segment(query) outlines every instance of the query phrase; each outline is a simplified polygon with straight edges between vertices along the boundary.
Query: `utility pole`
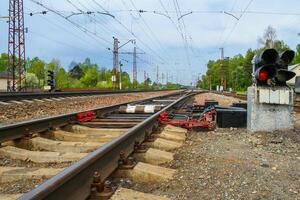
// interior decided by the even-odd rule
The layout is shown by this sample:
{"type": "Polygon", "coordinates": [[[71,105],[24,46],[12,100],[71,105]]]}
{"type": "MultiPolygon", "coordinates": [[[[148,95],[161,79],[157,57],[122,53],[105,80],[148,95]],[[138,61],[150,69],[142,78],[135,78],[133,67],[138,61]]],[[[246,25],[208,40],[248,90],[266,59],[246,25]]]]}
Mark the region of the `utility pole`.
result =
{"type": "Polygon", "coordinates": [[[24,17],[23,0],[9,0],[9,21],[8,56],[8,67],[7,72],[8,70],[7,89],[9,91],[21,91],[25,89],[23,85],[25,81],[26,76],[25,61],[25,38],[24,17]]]}
{"type": "Polygon", "coordinates": [[[117,89],[118,85],[118,80],[119,64],[118,54],[119,46],[118,48],[119,43],[118,39],[114,37],[113,36],[114,41],[113,48],[113,70],[112,74],[113,73],[112,77],[113,87],[115,89],[117,89]]]}
{"type": "Polygon", "coordinates": [[[146,82],[147,78],[147,74],[145,70],[144,72],[144,82],[146,82]]]}
{"type": "Polygon", "coordinates": [[[166,85],[168,82],[168,71],[166,74],[166,85]]]}
{"type": "Polygon", "coordinates": [[[159,83],[159,66],[157,64],[157,68],[156,73],[157,71],[156,76],[156,81],[158,85],[159,83]]]}
{"type": "Polygon", "coordinates": [[[135,43],[136,45],[135,39],[133,43],[134,44],[133,57],[133,84],[135,88],[137,86],[135,85],[137,82],[137,61],[136,63],[137,55],[136,48],[135,43]]]}
{"type": "Polygon", "coordinates": [[[136,41],[133,39],[130,40],[120,46],[115,47],[117,48],[116,55],[117,53],[116,57],[114,53],[114,58],[119,56],[117,55],[120,54],[128,54],[133,55],[133,66],[132,73],[133,71],[132,75],[133,87],[135,87],[137,82],[137,54],[146,54],[144,53],[137,53],[136,46],[136,41]],[[130,42],[131,42],[135,45],[134,46],[133,52],[119,52],[118,50],[124,46],[130,42]]]}
{"type": "Polygon", "coordinates": [[[211,79],[211,75],[209,75],[209,89],[211,92],[212,88],[211,79]]]}
{"type": "Polygon", "coordinates": [[[223,90],[226,90],[226,77],[225,73],[224,58],[224,48],[222,47],[220,48],[221,52],[221,65],[220,69],[221,69],[220,71],[221,75],[221,81],[220,85],[223,86],[223,90]]]}

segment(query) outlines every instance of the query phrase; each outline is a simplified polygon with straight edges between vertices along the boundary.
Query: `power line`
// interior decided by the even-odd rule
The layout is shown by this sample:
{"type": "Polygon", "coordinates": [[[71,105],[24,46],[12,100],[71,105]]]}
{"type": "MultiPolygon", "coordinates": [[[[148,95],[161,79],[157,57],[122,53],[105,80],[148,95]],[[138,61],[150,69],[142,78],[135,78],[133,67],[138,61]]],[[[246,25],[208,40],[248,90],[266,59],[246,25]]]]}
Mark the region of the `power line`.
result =
{"type": "MultiPolygon", "coordinates": [[[[181,9],[182,13],[201,14],[224,14],[225,12],[239,14],[243,13],[243,12],[244,11],[224,10],[182,10],[181,9]]],[[[296,12],[292,12],[268,11],[262,11],[250,10],[244,12],[246,14],[250,14],[269,15],[293,15],[297,16],[300,15],[300,13],[296,12]]],[[[176,10],[170,10],[164,9],[163,11],[159,10],[145,10],[143,9],[139,10],[133,9],[130,9],[126,10],[113,10],[109,11],[112,13],[124,12],[128,12],[151,13],[159,13],[166,12],[166,10],[169,14],[172,13],[176,13],[176,10]]]]}
{"type": "MultiPolygon", "coordinates": [[[[50,20],[44,16],[42,15],[36,15],[38,16],[49,23],[58,28],[58,30],[63,30],[69,34],[74,36],[75,38],[79,39],[78,42],[80,41],[81,42],[85,41],[84,42],[83,44],[87,44],[88,43],[92,45],[96,45],[96,44],[89,41],[90,40],[86,40],[81,36],[77,35],[73,32],[68,29],[67,29],[63,26],[56,23],[50,20]]],[[[26,9],[30,11],[31,12],[32,12],[34,11],[26,7],[23,7],[26,9]]]]}
{"type": "MultiPolygon", "coordinates": [[[[219,40],[218,38],[218,43],[220,43],[221,39],[222,39],[225,32],[229,23],[229,19],[228,21],[227,19],[226,24],[223,30],[220,35],[219,40]]],[[[230,12],[232,12],[237,3],[238,0],[235,0],[230,10],[230,12]]]]}
{"type": "Polygon", "coordinates": [[[222,46],[226,43],[231,36],[234,31],[240,20],[243,16],[251,4],[254,0],[250,0],[244,9],[241,14],[238,18],[239,18],[234,25],[229,33],[225,39],[222,44],[222,46]]]}
{"type": "MultiPolygon", "coordinates": [[[[94,23],[95,21],[95,27],[97,22],[100,26],[98,26],[102,31],[100,32],[105,32],[109,35],[111,35],[112,32],[116,32],[117,28],[113,25],[115,24],[110,24],[110,26],[108,26],[106,25],[106,21],[101,18],[100,17],[99,15],[95,14],[91,15],[89,15],[89,18],[93,20],[94,23]],[[112,30],[109,29],[112,28],[112,30]]],[[[77,1],[79,5],[87,10],[93,10],[93,6],[88,2],[84,2],[87,3],[89,5],[90,9],[78,0],[77,1]]],[[[105,12],[93,11],[91,12],[105,14],[108,16],[113,16],[113,18],[116,16],[110,15],[112,14],[105,12]]],[[[118,36],[120,36],[120,33],[118,33],[118,36]]]]}
{"type": "MultiPolygon", "coordinates": [[[[118,23],[129,33],[134,37],[142,44],[151,51],[154,55],[158,57],[161,61],[166,62],[162,57],[158,54],[142,40],[125,25],[119,20],[116,18],[113,19],[118,23]]],[[[92,1],[103,10],[108,13],[110,13],[102,6],[97,1],[93,0],[92,1]]]]}
{"type": "MultiPolygon", "coordinates": [[[[185,32],[185,35],[183,32],[183,28],[181,26],[180,20],[178,20],[178,26],[181,33],[184,45],[184,47],[188,63],[189,66],[191,66],[190,58],[188,50],[188,43],[186,37],[187,37],[185,32]]],[[[177,19],[180,19],[181,13],[178,2],[176,1],[178,0],[173,0],[173,3],[176,11],[177,19]]],[[[183,21],[183,26],[185,26],[184,23],[183,21]]]]}
{"type": "MultiPolygon", "coordinates": [[[[154,38],[158,45],[160,47],[164,54],[168,54],[165,52],[167,52],[164,47],[161,43],[161,42],[157,37],[155,33],[153,31],[149,25],[140,13],[139,14],[139,15],[141,18],[144,24],[150,32],[153,38],[154,38]]],[[[133,1],[131,0],[130,1],[131,3],[134,8],[137,9],[133,1]]],[[[123,0],[121,1],[124,2],[123,0]]]]}
{"type": "Polygon", "coordinates": [[[29,0],[32,2],[36,4],[53,13],[63,18],[69,22],[83,32],[88,35],[89,35],[95,39],[102,43],[103,42],[110,44],[110,41],[106,40],[106,39],[99,36],[98,34],[94,33],[86,28],[75,22],[69,19],[58,11],[50,8],[38,1],[34,0],[29,0]]]}

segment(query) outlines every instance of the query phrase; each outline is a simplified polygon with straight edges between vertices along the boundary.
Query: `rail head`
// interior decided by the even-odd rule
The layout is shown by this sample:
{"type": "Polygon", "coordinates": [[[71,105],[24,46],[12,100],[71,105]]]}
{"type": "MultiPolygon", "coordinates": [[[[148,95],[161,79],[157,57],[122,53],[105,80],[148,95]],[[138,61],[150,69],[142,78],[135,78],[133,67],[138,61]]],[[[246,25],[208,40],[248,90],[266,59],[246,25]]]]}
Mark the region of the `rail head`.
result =
{"type": "Polygon", "coordinates": [[[120,106],[135,103],[146,101],[150,101],[157,98],[165,98],[170,96],[179,95],[184,91],[180,91],[169,94],[153,97],[132,101],[117,104],[109,106],[101,107],[93,109],[85,110],[79,112],[75,112],[56,116],[26,121],[13,124],[5,125],[0,127],[0,143],[7,141],[16,139],[24,137],[34,133],[46,131],[55,128],[63,126],[69,124],[76,123],[76,115],[81,112],[93,111],[99,116],[108,112],[118,109],[120,106]]]}
{"type": "Polygon", "coordinates": [[[174,89],[166,89],[156,90],[144,89],[140,90],[136,89],[132,89],[130,90],[92,90],[72,91],[52,92],[0,92],[0,101],[6,102],[9,101],[29,100],[36,99],[51,98],[79,96],[103,95],[114,94],[132,93],[139,92],[150,92],[169,91],[173,91],[171,90],[177,91],[174,89]]]}
{"type": "Polygon", "coordinates": [[[129,155],[134,151],[134,145],[137,141],[140,143],[144,141],[147,133],[153,126],[157,122],[157,118],[161,112],[171,109],[186,101],[192,94],[186,94],[160,111],[151,116],[144,121],[133,127],[111,141],[100,147],[58,174],[43,183],[36,188],[20,197],[21,200],[54,199],[52,200],[61,199],[70,199],[74,200],[85,199],[89,196],[94,173],[97,172],[101,175],[101,181],[103,181],[113,173],[118,167],[118,161],[120,157],[120,152],[123,151],[127,157],[129,155]]]}

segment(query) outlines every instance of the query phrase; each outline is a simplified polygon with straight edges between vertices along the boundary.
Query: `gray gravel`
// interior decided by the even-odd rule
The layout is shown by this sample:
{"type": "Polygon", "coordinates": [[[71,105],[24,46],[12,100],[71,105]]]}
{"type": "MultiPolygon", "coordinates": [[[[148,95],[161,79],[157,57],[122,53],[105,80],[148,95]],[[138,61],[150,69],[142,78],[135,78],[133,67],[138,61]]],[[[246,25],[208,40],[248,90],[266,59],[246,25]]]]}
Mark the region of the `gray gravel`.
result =
{"type": "Polygon", "coordinates": [[[300,199],[300,135],[293,131],[289,132],[262,133],[254,134],[247,133],[244,129],[235,130],[230,129],[220,129],[210,132],[191,133],[184,146],[176,152],[176,158],[173,162],[169,164],[169,167],[177,169],[176,177],[171,181],[167,183],[149,184],[131,184],[130,188],[145,192],[149,192],[160,195],[166,195],[172,199],[186,199],[190,200],[207,199],[300,199]]]}
{"type": "Polygon", "coordinates": [[[129,93],[121,94],[101,95],[89,96],[70,99],[66,99],[58,101],[48,101],[42,102],[36,101],[33,103],[26,103],[20,104],[12,103],[9,105],[4,105],[0,104],[0,126],[17,122],[40,118],[47,117],[81,111],[115,104],[120,103],[151,97],[160,96],[158,95],[169,94],[177,91],[161,91],[159,92],[145,92],[129,93]]]}

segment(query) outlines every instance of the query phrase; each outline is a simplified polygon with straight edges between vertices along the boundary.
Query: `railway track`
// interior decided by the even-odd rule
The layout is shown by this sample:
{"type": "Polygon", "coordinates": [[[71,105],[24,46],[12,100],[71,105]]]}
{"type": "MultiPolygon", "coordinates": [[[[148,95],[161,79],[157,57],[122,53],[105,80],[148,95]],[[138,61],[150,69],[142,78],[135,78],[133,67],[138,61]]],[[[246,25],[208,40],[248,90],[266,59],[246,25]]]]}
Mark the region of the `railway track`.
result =
{"type": "Polygon", "coordinates": [[[296,113],[300,113],[300,93],[296,93],[296,96],[294,106],[294,110],[296,113]]]}
{"type": "MultiPolygon", "coordinates": [[[[222,93],[214,92],[217,94],[221,94],[223,95],[232,97],[243,100],[247,100],[247,95],[236,94],[235,92],[229,93],[222,93]]],[[[296,113],[300,113],[300,93],[295,93],[296,97],[295,96],[294,106],[294,110],[296,113]]]]}
{"type": "Polygon", "coordinates": [[[143,177],[155,177],[159,179],[166,179],[174,172],[156,165],[171,159],[172,154],[164,151],[173,149],[180,146],[180,141],[184,140],[184,131],[170,128],[162,134],[152,134],[159,130],[157,118],[162,111],[173,109],[179,109],[194,93],[179,92],[172,94],[131,102],[124,103],[83,112],[36,120],[0,127],[0,140],[1,144],[0,155],[2,160],[0,168],[0,197],[4,198],[37,199],[84,199],[88,198],[107,199],[112,193],[113,189],[108,179],[113,173],[121,177],[125,175],[139,180],[143,177]],[[157,172],[155,175],[144,171],[145,175],[137,175],[147,167],[157,172]],[[132,154],[141,162],[135,163],[132,158],[132,154]],[[149,147],[147,152],[145,146],[149,147]],[[18,190],[14,188],[17,184],[18,190]],[[158,159],[159,155],[164,156],[158,159]],[[170,134],[172,132],[177,134],[170,134]]]}
{"type": "Polygon", "coordinates": [[[149,90],[94,90],[76,91],[72,91],[52,92],[0,92],[0,102],[4,102],[25,101],[32,100],[51,99],[58,99],[69,97],[78,97],[96,95],[118,94],[126,93],[147,92],[164,91],[168,91],[166,90],[151,90],[147,89],[149,90]]]}

